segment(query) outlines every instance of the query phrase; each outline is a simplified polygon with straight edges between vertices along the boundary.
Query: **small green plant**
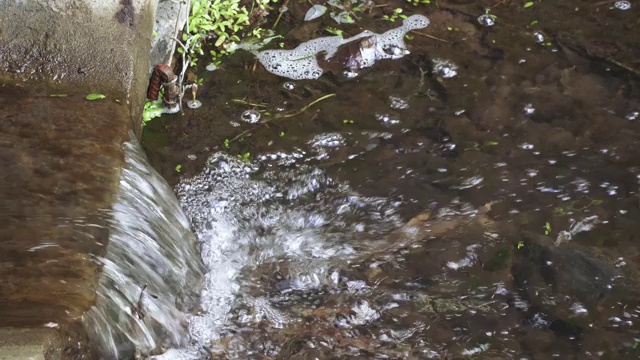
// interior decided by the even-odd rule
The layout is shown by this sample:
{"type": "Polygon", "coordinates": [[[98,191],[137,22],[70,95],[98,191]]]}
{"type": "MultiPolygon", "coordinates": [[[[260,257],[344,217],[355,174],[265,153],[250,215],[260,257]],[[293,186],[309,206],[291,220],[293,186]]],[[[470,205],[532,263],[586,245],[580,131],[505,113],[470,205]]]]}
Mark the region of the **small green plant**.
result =
{"type": "Polygon", "coordinates": [[[89,94],[85,97],[86,99],[87,100],[91,100],[89,101],[105,99],[106,97],[105,95],[97,93],[91,93],[93,94],[89,94]]]}
{"type": "Polygon", "coordinates": [[[343,31],[335,28],[330,27],[326,27],[325,30],[327,32],[333,35],[340,36],[340,37],[344,37],[343,35],[343,31]]]}
{"type": "Polygon", "coordinates": [[[230,141],[228,138],[224,140],[224,144],[223,142],[225,148],[229,149],[230,147],[230,141]]]}
{"type": "Polygon", "coordinates": [[[147,99],[144,107],[143,114],[143,125],[155,118],[159,117],[163,114],[164,108],[161,101],[157,101],[155,102],[147,99]]]}
{"type": "Polygon", "coordinates": [[[407,0],[408,3],[414,6],[417,6],[421,4],[426,5],[427,5],[431,3],[431,0],[407,0]]]}
{"type": "Polygon", "coordinates": [[[405,19],[407,18],[407,16],[402,14],[403,11],[402,8],[395,8],[393,14],[391,15],[384,15],[383,18],[384,19],[390,22],[395,22],[398,18],[405,19]]]}
{"type": "Polygon", "coordinates": [[[519,241],[517,244],[517,249],[519,250],[523,248],[524,248],[525,244],[524,245],[524,241],[519,241]]]}
{"type": "Polygon", "coordinates": [[[175,170],[176,172],[180,173],[182,169],[182,165],[181,164],[177,164],[179,165],[176,165],[175,170]]]}
{"type": "Polygon", "coordinates": [[[544,227],[544,233],[547,237],[548,236],[550,235],[552,230],[551,226],[552,225],[548,222],[547,221],[544,227]]]}

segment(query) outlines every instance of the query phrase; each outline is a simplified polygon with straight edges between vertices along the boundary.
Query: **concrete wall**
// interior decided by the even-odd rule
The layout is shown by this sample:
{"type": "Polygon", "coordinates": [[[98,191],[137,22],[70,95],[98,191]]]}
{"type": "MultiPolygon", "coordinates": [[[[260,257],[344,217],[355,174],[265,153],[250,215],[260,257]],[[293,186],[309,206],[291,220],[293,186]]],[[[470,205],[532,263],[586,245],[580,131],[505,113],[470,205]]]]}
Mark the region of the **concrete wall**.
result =
{"type": "Polygon", "coordinates": [[[0,0],[0,73],[16,75],[20,80],[61,82],[96,92],[107,94],[125,101],[137,122],[140,105],[146,99],[140,89],[145,88],[148,81],[149,55],[153,24],[158,0],[0,0]]]}
{"type": "Polygon", "coordinates": [[[74,331],[83,313],[94,303],[96,284],[100,269],[93,258],[104,250],[108,238],[107,221],[117,188],[123,160],[122,143],[128,139],[128,131],[141,129],[141,113],[147,87],[152,32],[158,0],[0,0],[0,169],[0,331],[0,359],[60,358],[64,347],[84,339],[74,331]],[[91,92],[108,95],[104,100],[88,101],[83,97],[91,92]],[[51,97],[54,93],[65,97],[51,97]]]}

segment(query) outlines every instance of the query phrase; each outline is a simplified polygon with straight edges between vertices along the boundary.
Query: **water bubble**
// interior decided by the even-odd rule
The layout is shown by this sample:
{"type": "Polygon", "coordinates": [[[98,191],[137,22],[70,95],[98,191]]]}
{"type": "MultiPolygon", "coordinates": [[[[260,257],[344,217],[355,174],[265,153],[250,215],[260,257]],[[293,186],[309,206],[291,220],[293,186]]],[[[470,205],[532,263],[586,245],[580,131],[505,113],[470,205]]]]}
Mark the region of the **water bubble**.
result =
{"type": "Polygon", "coordinates": [[[519,147],[524,150],[530,150],[534,148],[534,145],[532,144],[526,143],[522,143],[524,144],[520,144],[519,147]]]}
{"type": "Polygon", "coordinates": [[[457,69],[458,69],[457,65],[448,60],[440,59],[435,58],[432,62],[433,62],[433,72],[437,74],[441,77],[445,79],[452,78],[457,75],[457,69]]]}
{"type": "Polygon", "coordinates": [[[528,104],[524,106],[526,107],[523,108],[525,115],[529,116],[534,114],[535,110],[535,109],[531,103],[528,104]]]}
{"type": "Polygon", "coordinates": [[[295,88],[295,84],[296,83],[288,81],[290,82],[286,82],[282,85],[283,89],[290,91],[294,90],[295,88]]]}
{"type": "Polygon", "coordinates": [[[327,11],[327,7],[326,7],[322,5],[316,4],[309,9],[305,15],[304,21],[310,21],[320,17],[327,11]]]}
{"type": "Polygon", "coordinates": [[[616,1],[614,5],[615,8],[619,10],[629,10],[631,7],[631,3],[628,1],[616,1]]]}
{"type": "Polygon", "coordinates": [[[229,122],[232,127],[239,127],[241,124],[239,122],[233,121],[231,121],[229,122]]]}
{"type": "Polygon", "coordinates": [[[351,79],[357,77],[359,75],[358,72],[347,70],[343,72],[343,76],[348,79],[351,79]]]}
{"type": "Polygon", "coordinates": [[[401,110],[408,108],[408,102],[400,97],[390,96],[389,98],[390,106],[392,109],[401,110]]]}
{"type": "Polygon", "coordinates": [[[634,112],[632,112],[626,115],[625,118],[630,121],[632,121],[637,120],[640,116],[640,112],[636,111],[634,112]]]}
{"type": "Polygon", "coordinates": [[[543,43],[545,40],[545,39],[544,35],[540,32],[535,32],[533,35],[534,39],[534,43],[535,42],[539,44],[543,43]]]}
{"type": "Polygon", "coordinates": [[[241,116],[241,120],[248,123],[257,123],[260,119],[261,115],[258,111],[251,109],[252,110],[247,110],[242,113],[241,116]]]}
{"type": "Polygon", "coordinates": [[[197,159],[197,155],[193,154],[188,154],[187,158],[192,161],[196,160],[197,159]]]}
{"type": "Polygon", "coordinates": [[[202,103],[198,100],[189,100],[187,103],[187,107],[191,108],[192,109],[196,109],[202,106],[202,103]]]}
{"type": "Polygon", "coordinates": [[[386,125],[395,125],[400,123],[400,120],[397,118],[392,118],[390,115],[386,114],[377,114],[375,115],[377,120],[386,125]]]}
{"type": "Polygon", "coordinates": [[[495,21],[496,17],[488,14],[483,14],[477,18],[478,23],[483,26],[490,27],[494,25],[495,25],[495,21]]]}
{"type": "Polygon", "coordinates": [[[211,63],[207,65],[206,68],[207,71],[214,71],[218,69],[218,66],[215,64],[211,63]]]}

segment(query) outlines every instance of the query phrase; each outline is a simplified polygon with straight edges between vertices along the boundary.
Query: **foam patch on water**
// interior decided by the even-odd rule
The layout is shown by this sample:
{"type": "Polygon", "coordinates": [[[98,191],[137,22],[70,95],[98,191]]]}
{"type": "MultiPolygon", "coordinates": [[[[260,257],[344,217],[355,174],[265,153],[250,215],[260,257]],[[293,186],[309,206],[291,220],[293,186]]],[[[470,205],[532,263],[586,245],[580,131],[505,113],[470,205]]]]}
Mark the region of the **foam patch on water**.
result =
{"type": "Polygon", "coordinates": [[[362,58],[361,67],[370,67],[377,61],[383,59],[398,59],[408,54],[404,41],[404,37],[409,31],[427,27],[430,22],[428,18],[422,15],[413,15],[403,20],[402,26],[388,31],[380,35],[367,30],[350,38],[344,39],[338,36],[322,37],[308,41],[291,50],[279,49],[261,51],[257,53],[257,58],[268,71],[276,75],[296,80],[303,79],[318,79],[324,72],[316,60],[316,55],[321,52],[326,52],[325,58],[332,58],[340,46],[365,37],[372,37],[373,46],[361,52],[362,58]]]}
{"type": "Polygon", "coordinates": [[[291,277],[282,282],[284,291],[300,289],[312,289],[333,284],[328,266],[334,259],[352,256],[354,249],[348,244],[357,230],[380,235],[400,226],[401,220],[394,210],[399,205],[387,199],[361,196],[344,184],[337,183],[322,170],[306,166],[293,170],[266,170],[258,163],[243,160],[221,153],[210,156],[203,172],[193,178],[183,180],[175,189],[201,245],[201,254],[207,270],[201,295],[201,314],[191,317],[189,327],[192,347],[155,359],[199,359],[196,349],[208,346],[237,326],[253,326],[260,321],[266,321],[276,328],[288,322],[288,318],[262,297],[249,291],[253,283],[245,274],[258,267],[286,261],[291,277]]]}

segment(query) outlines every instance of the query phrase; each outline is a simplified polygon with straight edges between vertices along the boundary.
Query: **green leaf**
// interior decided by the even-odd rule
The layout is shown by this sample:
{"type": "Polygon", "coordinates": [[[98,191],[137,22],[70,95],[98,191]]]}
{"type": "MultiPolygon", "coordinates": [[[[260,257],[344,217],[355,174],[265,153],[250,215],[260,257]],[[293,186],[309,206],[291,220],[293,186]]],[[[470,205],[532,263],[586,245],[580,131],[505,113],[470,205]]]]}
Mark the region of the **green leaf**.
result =
{"type": "Polygon", "coordinates": [[[91,101],[96,100],[105,99],[106,97],[105,95],[97,93],[91,93],[93,94],[88,94],[86,97],[86,99],[91,101]]]}
{"type": "Polygon", "coordinates": [[[217,47],[221,46],[225,41],[226,40],[226,36],[225,35],[221,35],[217,40],[214,45],[217,47]]]}
{"type": "Polygon", "coordinates": [[[534,2],[530,1],[528,2],[526,2],[523,7],[525,8],[525,9],[533,6],[534,4],[534,2]]]}
{"type": "Polygon", "coordinates": [[[48,96],[53,97],[59,98],[66,97],[69,95],[65,94],[52,94],[48,96]]]}
{"type": "Polygon", "coordinates": [[[179,173],[181,172],[182,168],[183,167],[179,164],[175,167],[175,171],[179,173]]]}
{"type": "Polygon", "coordinates": [[[529,25],[529,26],[533,26],[537,24],[538,24],[538,20],[532,20],[529,25]]]}

